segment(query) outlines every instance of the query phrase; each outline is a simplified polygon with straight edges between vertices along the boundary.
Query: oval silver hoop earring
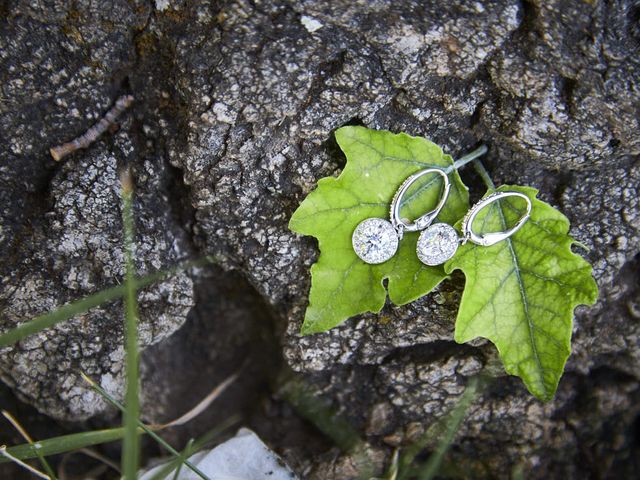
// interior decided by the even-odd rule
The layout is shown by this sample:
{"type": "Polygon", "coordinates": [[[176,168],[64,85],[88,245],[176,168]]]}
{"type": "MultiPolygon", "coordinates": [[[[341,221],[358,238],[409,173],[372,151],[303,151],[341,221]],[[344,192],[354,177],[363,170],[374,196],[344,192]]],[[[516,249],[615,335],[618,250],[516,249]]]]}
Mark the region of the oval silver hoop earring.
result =
{"type": "Polygon", "coordinates": [[[468,211],[463,220],[461,226],[462,235],[459,237],[455,229],[448,224],[440,223],[432,225],[421,233],[417,243],[416,251],[419,258],[424,264],[431,266],[440,265],[453,257],[459,245],[470,241],[477,245],[488,247],[508,238],[517,232],[529,220],[532,207],[530,199],[520,192],[508,191],[504,192],[496,192],[479,201],[468,211]],[[515,197],[522,198],[527,203],[526,212],[513,227],[505,231],[488,233],[481,235],[473,232],[472,225],[476,217],[482,209],[494,202],[507,197],[515,197]]]}
{"type": "Polygon", "coordinates": [[[419,231],[429,226],[435,219],[442,209],[448,197],[451,186],[446,172],[440,168],[427,168],[408,177],[398,189],[393,198],[390,209],[390,220],[379,218],[369,218],[359,223],[352,235],[352,245],[356,254],[360,259],[369,264],[378,264],[383,263],[393,257],[397,251],[399,242],[403,237],[405,231],[419,231]],[[412,185],[419,179],[428,174],[434,173],[440,175],[444,183],[444,188],[440,199],[435,208],[416,219],[413,223],[407,223],[400,217],[400,211],[402,199],[412,185]]]}

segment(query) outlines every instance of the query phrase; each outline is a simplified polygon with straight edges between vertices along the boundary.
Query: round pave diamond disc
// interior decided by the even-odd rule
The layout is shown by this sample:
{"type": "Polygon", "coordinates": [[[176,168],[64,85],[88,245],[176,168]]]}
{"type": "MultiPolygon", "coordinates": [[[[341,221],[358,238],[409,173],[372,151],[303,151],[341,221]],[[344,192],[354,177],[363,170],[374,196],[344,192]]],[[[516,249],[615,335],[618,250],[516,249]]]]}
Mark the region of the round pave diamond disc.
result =
{"type": "Polygon", "coordinates": [[[455,253],[458,247],[459,242],[458,235],[455,229],[448,224],[438,223],[430,226],[421,233],[418,240],[416,249],[419,259],[425,264],[431,266],[440,265],[452,257],[455,253]]]}
{"type": "Polygon", "coordinates": [[[379,218],[368,218],[361,222],[356,228],[352,236],[352,241],[353,249],[360,259],[369,264],[380,264],[390,259],[396,253],[399,241],[397,232],[389,221],[379,218]]]}

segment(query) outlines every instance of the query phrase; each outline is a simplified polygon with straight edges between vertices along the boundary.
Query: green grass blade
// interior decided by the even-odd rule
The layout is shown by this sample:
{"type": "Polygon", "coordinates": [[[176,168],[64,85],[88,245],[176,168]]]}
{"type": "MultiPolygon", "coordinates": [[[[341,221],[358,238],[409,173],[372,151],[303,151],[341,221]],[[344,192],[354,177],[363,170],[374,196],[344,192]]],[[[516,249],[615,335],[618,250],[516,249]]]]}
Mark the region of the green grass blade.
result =
{"type": "Polygon", "coordinates": [[[129,171],[125,170],[121,176],[123,205],[122,215],[124,230],[125,286],[125,362],[126,380],[125,409],[123,417],[123,421],[125,432],[122,450],[122,469],[125,480],[136,480],[138,471],[140,451],[138,432],[138,422],[140,410],[139,403],[139,368],[138,335],[137,329],[138,319],[137,292],[135,278],[134,251],[135,231],[133,213],[133,186],[129,171]]]}
{"type": "Polygon", "coordinates": [[[222,422],[213,429],[194,441],[191,439],[181,454],[179,458],[175,458],[164,465],[150,480],[164,480],[172,471],[176,470],[179,465],[186,465],[186,462],[189,456],[196,452],[201,450],[209,443],[230,427],[241,420],[241,417],[237,415],[233,415],[222,422]]]}
{"type": "Polygon", "coordinates": [[[57,477],[51,466],[42,454],[39,449],[35,449],[39,460],[44,470],[50,478],[52,480],[57,480],[57,477]]]}
{"type": "MultiPolygon", "coordinates": [[[[145,432],[174,456],[179,458],[181,453],[176,450],[150,428],[137,418],[137,426],[145,432]]],[[[99,385],[82,372],[83,378],[100,394],[110,403],[124,413],[126,410],[125,406],[123,405],[114,398],[99,385]]],[[[186,460],[183,463],[204,480],[210,480],[207,476],[191,463],[186,460]]]]}
{"type": "Polygon", "coordinates": [[[178,461],[178,465],[173,476],[173,480],[178,480],[180,472],[185,460],[193,453],[192,447],[193,448],[194,439],[190,439],[185,448],[180,454],[178,461]]]}
{"type": "Polygon", "coordinates": [[[197,475],[204,480],[211,480],[208,476],[200,470],[194,465],[186,459],[181,459],[180,453],[172,447],[163,439],[150,429],[140,422],[141,428],[147,432],[150,436],[164,447],[171,453],[176,457],[181,460],[182,464],[183,464],[192,470],[197,475]]]}
{"type": "Polygon", "coordinates": [[[15,457],[12,457],[6,450],[6,446],[2,445],[0,447],[0,452],[1,456],[5,457],[16,465],[28,471],[32,474],[39,478],[46,480],[52,480],[48,474],[44,473],[33,467],[27,463],[15,457]]]}
{"type": "Polygon", "coordinates": [[[284,375],[278,388],[278,394],[291,404],[298,413],[312,423],[324,434],[329,438],[342,450],[346,452],[356,451],[362,442],[357,432],[344,418],[337,416],[335,410],[322,400],[316,391],[306,384],[302,378],[293,374],[284,375]]]}
{"type": "Polygon", "coordinates": [[[351,453],[353,457],[358,479],[370,479],[373,474],[374,467],[370,457],[364,446],[363,442],[356,431],[346,419],[338,415],[335,410],[319,396],[319,392],[304,381],[302,377],[290,372],[282,372],[277,391],[300,415],[308,420],[339,447],[343,451],[351,453]]]}
{"type": "Polygon", "coordinates": [[[524,468],[524,464],[522,463],[518,463],[512,468],[511,475],[511,480],[525,480],[524,468]]]}
{"type": "Polygon", "coordinates": [[[421,470],[419,477],[418,475],[419,480],[431,480],[438,472],[444,456],[450,447],[463,421],[469,407],[476,397],[479,390],[479,379],[475,376],[469,382],[457,405],[453,409],[447,422],[445,433],[434,452],[421,470]]]}
{"type": "MultiPolygon", "coordinates": [[[[43,456],[47,456],[65,453],[71,451],[91,446],[120,440],[123,436],[124,432],[123,428],[112,429],[84,432],[60,436],[34,442],[33,445],[27,443],[7,448],[7,452],[14,457],[24,460],[38,458],[38,453],[43,456]]],[[[5,463],[9,461],[6,457],[0,457],[0,463],[5,463]]]]}
{"type": "Polygon", "coordinates": [[[52,312],[36,317],[29,321],[1,335],[0,336],[0,348],[13,344],[26,337],[40,331],[51,327],[60,322],[64,321],[73,317],[103,303],[116,299],[122,296],[124,292],[124,286],[112,287],[62,307],[52,312]]]}
{"type": "MultiPolygon", "coordinates": [[[[31,320],[5,333],[0,336],[0,348],[14,344],[28,336],[39,332],[87,311],[92,308],[124,296],[125,292],[125,285],[119,285],[104,290],[63,306],[52,312],[35,317],[31,320]]],[[[203,259],[186,262],[168,270],[153,273],[135,279],[135,285],[137,289],[143,288],[185,269],[213,262],[208,256],[203,259]]]]}

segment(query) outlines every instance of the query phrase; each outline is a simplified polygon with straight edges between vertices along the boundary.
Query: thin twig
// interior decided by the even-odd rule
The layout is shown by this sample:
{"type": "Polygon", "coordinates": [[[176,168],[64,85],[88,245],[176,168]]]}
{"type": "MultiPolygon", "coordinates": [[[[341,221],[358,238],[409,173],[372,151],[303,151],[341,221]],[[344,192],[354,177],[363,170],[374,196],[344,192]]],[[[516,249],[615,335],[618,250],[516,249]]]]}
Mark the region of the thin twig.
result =
{"type": "Polygon", "coordinates": [[[114,124],[118,116],[122,114],[134,101],[134,97],[130,95],[126,95],[117,99],[114,106],[110,109],[100,121],[86,131],[85,133],[69,142],[63,144],[50,149],[50,153],[54,160],[59,161],[65,156],[78,150],[89,147],[95,141],[114,124]]]}
{"type": "Polygon", "coordinates": [[[121,472],[119,465],[107,457],[91,449],[87,448],[83,448],[73,453],[81,453],[85,455],[101,462],[120,474],[121,472]]]}
{"type": "Polygon", "coordinates": [[[32,437],[28,433],[22,426],[15,417],[5,410],[1,410],[3,415],[14,427],[26,441],[30,444],[37,456],[42,466],[52,480],[55,480],[56,477],[54,471],[40,451],[40,448],[34,444],[32,437]]]}
{"type": "Polygon", "coordinates": [[[19,459],[13,456],[6,451],[7,446],[3,445],[0,448],[0,454],[25,469],[29,471],[40,478],[47,480],[51,480],[51,477],[44,473],[38,470],[19,459]]]}
{"type": "Polygon", "coordinates": [[[199,415],[231,384],[238,378],[240,372],[238,371],[230,376],[217,386],[201,401],[192,409],[178,418],[165,424],[154,424],[148,426],[155,430],[159,430],[175,426],[183,425],[199,415]]]}

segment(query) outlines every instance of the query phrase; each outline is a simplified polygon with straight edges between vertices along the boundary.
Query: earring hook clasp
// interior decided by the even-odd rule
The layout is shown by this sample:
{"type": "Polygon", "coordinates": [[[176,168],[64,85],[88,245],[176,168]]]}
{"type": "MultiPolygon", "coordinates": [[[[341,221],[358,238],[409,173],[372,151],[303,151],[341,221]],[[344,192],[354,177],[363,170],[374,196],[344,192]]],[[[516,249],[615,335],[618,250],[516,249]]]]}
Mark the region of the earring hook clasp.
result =
{"type": "Polygon", "coordinates": [[[403,232],[406,231],[412,232],[422,230],[427,227],[433,222],[444,206],[447,200],[451,186],[447,173],[443,169],[431,167],[420,171],[407,178],[397,191],[392,201],[390,210],[390,219],[393,226],[398,233],[399,238],[402,238],[403,232]],[[411,186],[420,178],[431,173],[435,173],[439,175],[443,178],[444,188],[439,202],[435,208],[419,217],[412,223],[408,223],[404,222],[400,215],[401,201],[403,197],[411,186]]]}
{"type": "Polygon", "coordinates": [[[468,241],[481,246],[491,246],[499,242],[508,238],[517,232],[527,221],[530,217],[532,206],[531,200],[525,195],[519,192],[509,191],[503,192],[495,192],[480,201],[473,206],[465,216],[461,225],[462,237],[462,244],[468,241]],[[501,232],[495,232],[483,234],[476,234],[472,229],[472,225],[476,217],[482,209],[494,202],[507,197],[518,197],[524,199],[527,205],[527,211],[511,229],[501,232]]]}

